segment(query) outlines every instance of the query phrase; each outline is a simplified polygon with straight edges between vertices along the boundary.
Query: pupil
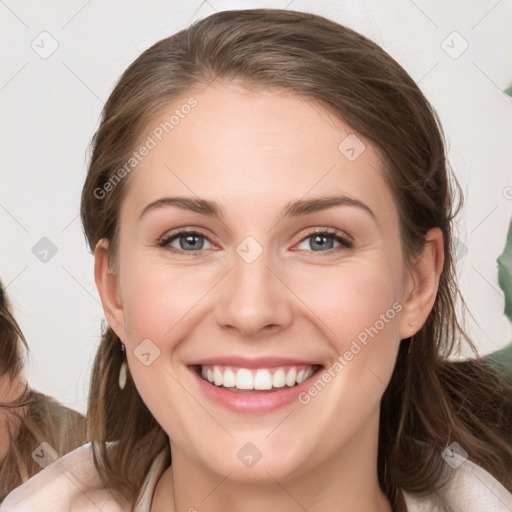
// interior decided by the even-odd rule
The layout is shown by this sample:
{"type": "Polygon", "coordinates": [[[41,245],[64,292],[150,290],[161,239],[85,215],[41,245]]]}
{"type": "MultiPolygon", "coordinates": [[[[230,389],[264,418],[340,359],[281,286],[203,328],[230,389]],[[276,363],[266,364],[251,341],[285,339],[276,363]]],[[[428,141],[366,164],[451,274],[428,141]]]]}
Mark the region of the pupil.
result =
{"type": "Polygon", "coordinates": [[[316,235],[315,237],[314,244],[316,244],[321,248],[326,248],[324,247],[331,248],[331,247],[327,247],[328,242],[326,242],[326,240],[331,241],[331,243],[332,245],[332,240],[330,238],[330,237],[320,235],[316,235]]]}
{"type": "Polygon", "coordinates": [[[201,243],[197,240],[201,237],[198,235],[188,235],[184,237],[186,241],[185,244],[184,244],[180,242],[180,245],[182,249],[186,249],[191,247],[194,248],[200,248],[202,247],[202,243],[201,243]],[[187,244],[191,244],[187,247],[185,245],[187,244]]]}

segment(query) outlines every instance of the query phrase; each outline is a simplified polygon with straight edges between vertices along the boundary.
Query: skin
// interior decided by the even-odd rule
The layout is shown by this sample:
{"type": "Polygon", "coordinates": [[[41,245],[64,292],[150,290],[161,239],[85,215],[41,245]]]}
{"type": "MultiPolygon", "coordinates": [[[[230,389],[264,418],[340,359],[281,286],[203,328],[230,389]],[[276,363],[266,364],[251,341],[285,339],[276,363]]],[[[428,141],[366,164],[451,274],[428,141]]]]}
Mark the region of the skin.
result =
{"type": "MultiPolygon", "coordinates": [[[[436,228],[428,232],[424,252],[407,266],[402,252],[396,203],[380,172],[380,157],[371,142],[363,139],[367,149],[352,163],[337,148],[353,130],[314,104],[283,90],[249,91],[233,84],[215,83],[172,103],[155,126],[193,95],[199,103],[132,172],[121,208],[117,262],[108,267],[106,239],[99,242],[95,251],[95,277],[108,322],[126,345],[128,368],[142,398],[169,437],[174,465],[161,476],[150,511],[258,512],[262,510],[297,511],[391,511],[390,503],[378,487],[376,464],[380,401],[393,369],[400,340],[414,334],[426,320],[434,302],[443,261],[442,233],[436,228]],[[186,366],[192,360],[231,354],[250,356],[278,356],[320,362],[327,368],[347,351],[357,335],[373,324],[397,302],[402,308],[307,406],[295,403],[268,414],[246,415],[228,410],[204,397],[186,366]],[[291,201],[337,194],[359,200],[370,208],[375,218],[362,208],[345,205],[295,217],[280,218],[281,209],[291,201]],[[222,220],[170,206],[152,209],[140,218],[142,210],[155,200],[176,195],[216,200],[225,211],[222,220]],[[158,241],[182,227],[199,229],[205,237],[198,256],[172,253],[168,247],[158,247],[158,241]],[[354,240],[351,249],[328,237],[327,248],[318,248],[311,230],[331,229],[354,240]],[[250,235],[262,246],[263,253],[250,265],[234,251],[250,235]],[[146,367],[132,352],[147,337],[158,347],[161,355],[146,367]],[[261,460],[249,469],[237,457],[238,451],[249,441],[263,454],[261,460]]],[[[169,243],[180,249],[179,237],[169,243]]]]}

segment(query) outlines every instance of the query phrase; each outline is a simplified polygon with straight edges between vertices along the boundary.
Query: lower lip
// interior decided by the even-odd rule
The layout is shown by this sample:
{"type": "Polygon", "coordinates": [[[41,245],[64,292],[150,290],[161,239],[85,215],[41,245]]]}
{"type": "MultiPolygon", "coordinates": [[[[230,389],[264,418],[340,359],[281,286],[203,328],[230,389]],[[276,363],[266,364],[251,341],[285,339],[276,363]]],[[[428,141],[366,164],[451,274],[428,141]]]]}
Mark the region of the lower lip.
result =
{"type": "Polygon", "coordinates": [[[259,414],[272,412],[298,401],[299,394],[309,387],[311,383],[311,379],[317,378],[319,371],[317,371],[308,379],[300,384],[293,387],[260,394],[246,394],[229,391],[228,388],[218,387],[201,378],[193,368],[188,368],[195,378],[202,393],[212,401],[232,411],[244,414],[259,414]]]}

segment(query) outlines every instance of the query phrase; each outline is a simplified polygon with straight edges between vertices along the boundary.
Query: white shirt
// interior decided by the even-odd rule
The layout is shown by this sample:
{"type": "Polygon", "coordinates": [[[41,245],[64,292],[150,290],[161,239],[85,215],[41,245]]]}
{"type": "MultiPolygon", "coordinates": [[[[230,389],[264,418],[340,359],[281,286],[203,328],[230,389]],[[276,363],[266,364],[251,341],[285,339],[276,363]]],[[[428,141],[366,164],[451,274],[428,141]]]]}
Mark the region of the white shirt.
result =
{"type": "MultiPolygon", "coordinates": [[[[99,512],[130,512],[132,504],[116,502],[103,486],[93,463],[91,445],[87,443],[58,459],[9,494],[0,506],[0,512],[99,512]]],[[[453,472],[449,483],[443,490],[443,496],[456,512],[512,512],[512,494],[490,474],[480,467],[468,460],[464,460],[453,472]]],[[[143,489],[134,512],[149,512],[154,491],[160,477],[165,469],[165,451],[162,451],[153,462],[144,483],[143,489]]],[[[417,498],[408,493],[404,493],[408,512],[437,512],[436,497],[431,496],[417,498]]]]}

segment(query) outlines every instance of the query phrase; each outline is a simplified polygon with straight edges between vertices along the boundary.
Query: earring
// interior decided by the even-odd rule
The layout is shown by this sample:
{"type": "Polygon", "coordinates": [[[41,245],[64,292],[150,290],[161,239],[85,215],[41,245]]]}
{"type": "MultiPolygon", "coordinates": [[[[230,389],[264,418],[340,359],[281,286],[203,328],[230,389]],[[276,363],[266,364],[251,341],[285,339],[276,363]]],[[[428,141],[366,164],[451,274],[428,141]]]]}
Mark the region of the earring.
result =
{"type": "Polygon", "coordinates": [[[411,352],[411,347],[413,342],[414,336],[412,333],[413,329],[413,328],[412,324],[408,324],[411,325],[410,330],[411,333],[410,340],[408,348],[408,354],[412,353],[411,352]]]}
{"type": "MultiPolygon", "coordinates": [[[[127,375],[127,361],[125,357],[120,368],[118,380],[119,387],[122,391],[124,389],[126,385],[127,375]]],[[[121,350],[124,358],[125,350],[124,344],[121,343],[121,350]]]]}

